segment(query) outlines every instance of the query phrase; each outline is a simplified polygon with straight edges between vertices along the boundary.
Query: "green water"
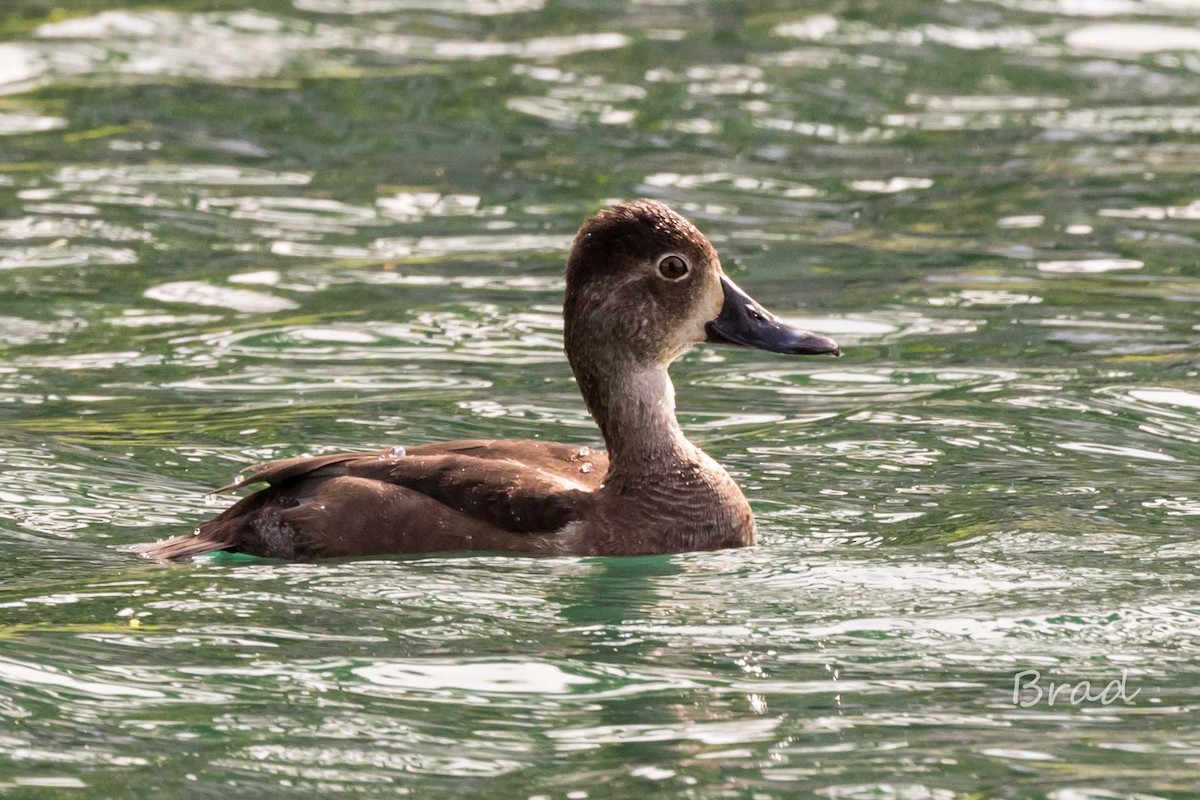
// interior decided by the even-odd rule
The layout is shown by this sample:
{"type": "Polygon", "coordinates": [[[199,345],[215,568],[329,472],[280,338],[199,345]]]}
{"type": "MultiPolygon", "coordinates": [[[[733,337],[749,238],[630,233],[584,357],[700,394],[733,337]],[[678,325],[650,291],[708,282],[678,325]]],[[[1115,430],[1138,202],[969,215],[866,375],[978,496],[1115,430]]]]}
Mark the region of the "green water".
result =
{"type": "Polygon", "coordinates": [[[21,798],[530,797],[555,798],[1186,798],[1200,795],[1200,404],[1200,3],[1189,0],[963,0],[959,2],[569,2],[557,0],[186,0],[179,2],[6,0],[0,21],[0,794],[21,798]],[[611,198],[658,197],[691,217],[715,242],[735,279],[771,308],[842,343],[841,361],[700,348],[673,368],[685,429],[737,476],[759,515],[762,544],[743,551],[620,560],[434,556],[301,565],[226,560],[168,567],[141,562],[127,547],[188,529],[229,502],[203,496],[251,462],[282,456],[480,436],[598,442],[560,351],[561,262],[578,222],[611,198]],[[1013,703],[1014,675],[1029,670],[1069,687],[1125,678],[1125,699],[1013,703]]]}

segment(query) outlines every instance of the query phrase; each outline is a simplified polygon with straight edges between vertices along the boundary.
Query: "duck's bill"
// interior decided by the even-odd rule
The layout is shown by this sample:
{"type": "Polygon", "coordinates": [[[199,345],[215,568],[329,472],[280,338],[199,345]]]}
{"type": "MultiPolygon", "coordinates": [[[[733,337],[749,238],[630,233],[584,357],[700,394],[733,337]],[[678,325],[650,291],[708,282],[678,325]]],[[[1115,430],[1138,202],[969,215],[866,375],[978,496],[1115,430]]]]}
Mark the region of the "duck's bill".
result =
{"type": "Polygon", "coordinates": [[[707,342],[755,348],[777,353],[840,356],[840,348],[834,340],[816,333],[796,328],[779,319],[767,311],[726,276],[721,275],[724,294],[723,307],[718,317],[706,325],[707,342]]]}

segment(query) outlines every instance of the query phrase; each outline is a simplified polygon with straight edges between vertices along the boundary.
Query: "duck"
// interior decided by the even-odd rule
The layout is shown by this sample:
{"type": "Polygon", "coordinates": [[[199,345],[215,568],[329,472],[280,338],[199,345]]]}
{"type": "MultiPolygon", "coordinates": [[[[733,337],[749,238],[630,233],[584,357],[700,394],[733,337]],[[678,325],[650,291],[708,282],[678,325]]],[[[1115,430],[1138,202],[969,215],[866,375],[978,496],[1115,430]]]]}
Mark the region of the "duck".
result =
{"type": "Polygon", "coordinates": [[[831,338],[794,327],[766,310],[725,274],[714,246],[692,223],[660,201],[643,199],[614,204],[586,220],[576,234],[566,263],[563,326],[565,355],[586,405],[603,439],[605,449],[537,440],[476,439],[392,447],[386,450],[285,458],[258,465],[219,492],[266,484],[187,534],[140,546],[140,554],[164,562],[220,551],[233,551],[271,559],[302,560],[435,552],[480,551],[538,555],[619,556],[663,554],[745,547],[756,542],[756,523],[747,499],[726,470],[685,436],[676,417],[675,392],[667,367],[695,345],[705,343],[796,355],[841,355],[839,345],[831,338]]]}

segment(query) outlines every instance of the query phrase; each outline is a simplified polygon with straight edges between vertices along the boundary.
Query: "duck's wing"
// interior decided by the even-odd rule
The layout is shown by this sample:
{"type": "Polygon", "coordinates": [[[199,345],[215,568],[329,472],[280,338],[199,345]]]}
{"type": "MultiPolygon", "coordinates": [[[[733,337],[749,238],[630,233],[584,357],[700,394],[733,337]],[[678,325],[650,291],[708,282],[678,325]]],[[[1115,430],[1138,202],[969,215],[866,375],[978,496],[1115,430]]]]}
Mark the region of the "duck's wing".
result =
{"type": "Polygon", "coordinates": [[[226,489],[266,482],[268,487],[250,495],[200,527],[194,535],[154,543],[141,551],[154,558],[180,558],[214,550],[229,549],[277,557],[314,557],[464,549],[536,551],[548,549],[542,534],[554,533],[578,518],[607,469],[607,457],[588,449],[535,441],[471,440],[375,452],[290,458],[259,465],[226,489]]]}
{"type": "MultiPolygon", "coordinates": [[[[369,471],[378,478],[379,469],[369,469],[384,464],[397,467],[400,474],[418,477],[428,457],[441,456],[462,457],[487,462],[510,462],[546,475],[554,475],[593,490],[599,486],[608,467],[607,454],[585,446],[575,446],[538,440],[478,439],[434,443],[414,446],[410,448],[396,447],[382,451],[304,456],[276,460],[255,465],[232,483],[215,490],[220,493],[259,483],[279,485],[296,478],[346,474],[347,464],[354,463],[356,468],[369,471]]],[[[463,462],[468,465],[484,470],[492,465],[463,462]]]]}

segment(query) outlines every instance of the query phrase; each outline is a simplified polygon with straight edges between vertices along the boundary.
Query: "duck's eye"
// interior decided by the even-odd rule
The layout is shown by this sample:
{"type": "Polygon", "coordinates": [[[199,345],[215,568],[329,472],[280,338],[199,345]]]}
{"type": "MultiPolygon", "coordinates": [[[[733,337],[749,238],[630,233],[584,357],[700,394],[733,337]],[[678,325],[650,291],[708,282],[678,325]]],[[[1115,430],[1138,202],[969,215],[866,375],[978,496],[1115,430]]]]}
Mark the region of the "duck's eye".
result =
{"type": "Polygon", "coordinates": [[[671,280],[678,280],[684,277],[688,272],[689,268],[687,263],[681,256],[672,254],[664,257],[659,262],[658,267],[660,274],[665,278],[671,280]]]}

